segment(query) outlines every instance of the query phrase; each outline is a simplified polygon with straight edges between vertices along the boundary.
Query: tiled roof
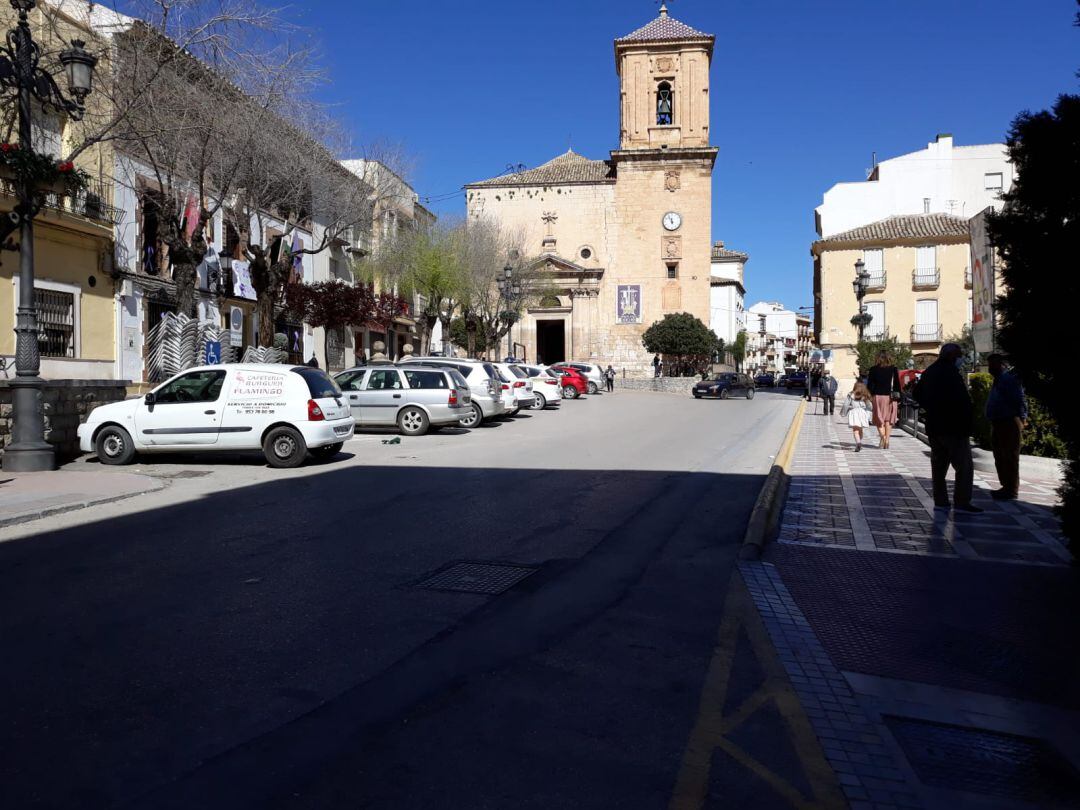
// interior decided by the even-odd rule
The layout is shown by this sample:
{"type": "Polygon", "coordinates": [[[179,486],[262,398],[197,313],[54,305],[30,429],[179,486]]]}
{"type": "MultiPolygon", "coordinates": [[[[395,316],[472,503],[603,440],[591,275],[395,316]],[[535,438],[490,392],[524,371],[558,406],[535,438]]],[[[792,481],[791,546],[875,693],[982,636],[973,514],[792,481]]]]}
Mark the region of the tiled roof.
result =
{"type": "Polygon", "coordinates": [[[823,243],[881,241],[938,237],[967,237],[969,233],[968,220],[953,214],[929,214],[897,215],[879,221],[829,236],[819,241],[823,243]]]}
{"type": "Polygon", "coordinates": [[[697,30],[683,23],[668,16],[666,9],[662,7],[660,16],[651,22],[627,35],[616,40],[617,43],[640,42],[652,42],[672,40],[707,40],[712,43],[714,36],[697,30]]]}
{"type": "Polygon", "coordinates": [[[490,179],[467,184],[465,188],[503,186],[542,185],[558,185],[580,183],[598,183],[615,181],[615,167],[606,160],[591,160],[569,150],[567,152],[537,167],[516,173],[503,175],[490,179]]]}
{"type": "Polygon", "coordinates": [[[722,246],[714,245],[712,248],[711,259],[735,259],[743,261],[748,261],[748,254],[741,252],[728,249],[722,246]]]}

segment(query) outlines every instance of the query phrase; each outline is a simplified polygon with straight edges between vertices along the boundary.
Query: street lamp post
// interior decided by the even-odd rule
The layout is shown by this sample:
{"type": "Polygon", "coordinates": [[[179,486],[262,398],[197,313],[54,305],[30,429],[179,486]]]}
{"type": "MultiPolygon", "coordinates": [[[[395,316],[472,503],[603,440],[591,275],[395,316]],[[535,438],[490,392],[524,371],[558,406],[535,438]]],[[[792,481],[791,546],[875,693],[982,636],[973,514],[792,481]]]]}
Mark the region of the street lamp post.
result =
{"type": "Polygon", "coordinates": [[[853,288],[858,304],[858,313],[851,318],[851,323],[857,327],[859,343],[863,340],[865,326],[871,322],[872,316],[868,313],[863,300],[868,290],[870,273],[866,270],[863,260],[859,259],[855,264],[856,276],[852,283],[853,288]]]}
{"type": "Polygon", "coordinates": [[[500,293],[500,297],[505,303],[503,314],[508,323],[507,336],[508,351],[506,357],[513,357],[511,328],[516,318],[510,307],[513,301],[521,296],[521,287],[519,281],[515,279],[512,265],[508,263],[504,268],[502,277],[498,279],[496,283],[500,293]]]}
{"type": "MultiPolygon", "coordinates": [[[[20,233],[19,297],[16,318],[16,376],[9,384],[13,390],[13,441],[5,450],[2,461],[3,470],[17,472],[44,471],[55,468],[54,450],[44,439],[44,416],[42,402],[37,312],[34,297],[34,259],[33,220],[41,206],[40,191],[35,187],[33,178],[25,175],[16,178],[17,207],[9,216],[12,222],[17,220],[20,233]]],[[[59,56],[65,71],[70,98],[63,93],[50,73],[38,65],[42,51],[32,37],[27,15],[36,5],[36,0],[9,0],[18,15],[18,24],[7,34],[6,45],[0,44],[0,88],[5,96],[14,95],[17,104],[19,149],[32,151],[32,101],[60,111],[73,120],[81,120],[85,113],[85,100],[91,91],[96,58],[85,49],[85,43],[75,38],[59,56]]]]}

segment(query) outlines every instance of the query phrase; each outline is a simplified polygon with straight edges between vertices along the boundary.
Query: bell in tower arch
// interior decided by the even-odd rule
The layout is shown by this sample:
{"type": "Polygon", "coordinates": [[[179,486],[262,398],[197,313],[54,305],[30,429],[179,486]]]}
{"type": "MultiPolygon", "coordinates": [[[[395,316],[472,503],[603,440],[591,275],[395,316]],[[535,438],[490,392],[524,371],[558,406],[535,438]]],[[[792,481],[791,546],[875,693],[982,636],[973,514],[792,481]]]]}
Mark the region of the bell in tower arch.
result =
{"type": "Polygon", "coordinates": [[[656,119],[657,125],[669,125],[673,123],[673,103],[671,86],[668,82],[663,82],[658,86],[657,95],[657,115],[656,119]]]}

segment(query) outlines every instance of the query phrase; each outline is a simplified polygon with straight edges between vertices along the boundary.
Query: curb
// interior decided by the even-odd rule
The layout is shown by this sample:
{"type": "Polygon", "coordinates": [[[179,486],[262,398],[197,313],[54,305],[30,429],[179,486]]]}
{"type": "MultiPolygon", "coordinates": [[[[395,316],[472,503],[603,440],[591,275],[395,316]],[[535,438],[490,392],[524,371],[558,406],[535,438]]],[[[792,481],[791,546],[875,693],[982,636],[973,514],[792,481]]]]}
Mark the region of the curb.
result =
{"type": "Polygon", "coordinates": [[[160,491],[166,487],[167,483],[162,483],[153,488],[137,492],[126,493],[81,501],[25,512],[10,516],[0,518],[0,529],[7,527],[31,522],[69,512],[77,511],[94,506],[109,503],[120,501],[160,491]]]}
{"type": "Polygon", "coordinates": [[[741,560],[759,560],[765,545],[774,530],[786,497],[789,480],[788,469],[806,409],[806,402],[802,399],[773,464],[753,508],[738,556],[741,560]]]}

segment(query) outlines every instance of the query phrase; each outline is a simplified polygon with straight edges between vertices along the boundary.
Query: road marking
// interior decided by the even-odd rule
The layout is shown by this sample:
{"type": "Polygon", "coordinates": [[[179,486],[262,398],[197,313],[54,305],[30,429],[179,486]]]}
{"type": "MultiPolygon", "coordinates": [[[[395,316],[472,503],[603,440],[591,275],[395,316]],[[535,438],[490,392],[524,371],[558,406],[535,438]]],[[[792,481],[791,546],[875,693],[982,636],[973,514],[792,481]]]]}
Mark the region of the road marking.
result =
{"type": "Polygon", "coordinates": [[[697,718],[682,759],[669,810],[697,810],[703,806],[709,789],[710,770],[714,752],[718,749],[765,782],[793,807],[799,810],[838,810],[847,806],[831,768],[825,759],[814,732],[803,710],[739,573],[735,571],[730,581],[714,653],[709,665],[702,691],[697,718]],[[807,797],[785,776],[778,774],[728,738],[747,720],[771,702],[783,720],[800,767],[814,795],[807,797]],[[740,630],[745,632],[751,651],[764,673],[764,680],[756,690],[725,716],[724,709],[737,650],[740,630]]]}

